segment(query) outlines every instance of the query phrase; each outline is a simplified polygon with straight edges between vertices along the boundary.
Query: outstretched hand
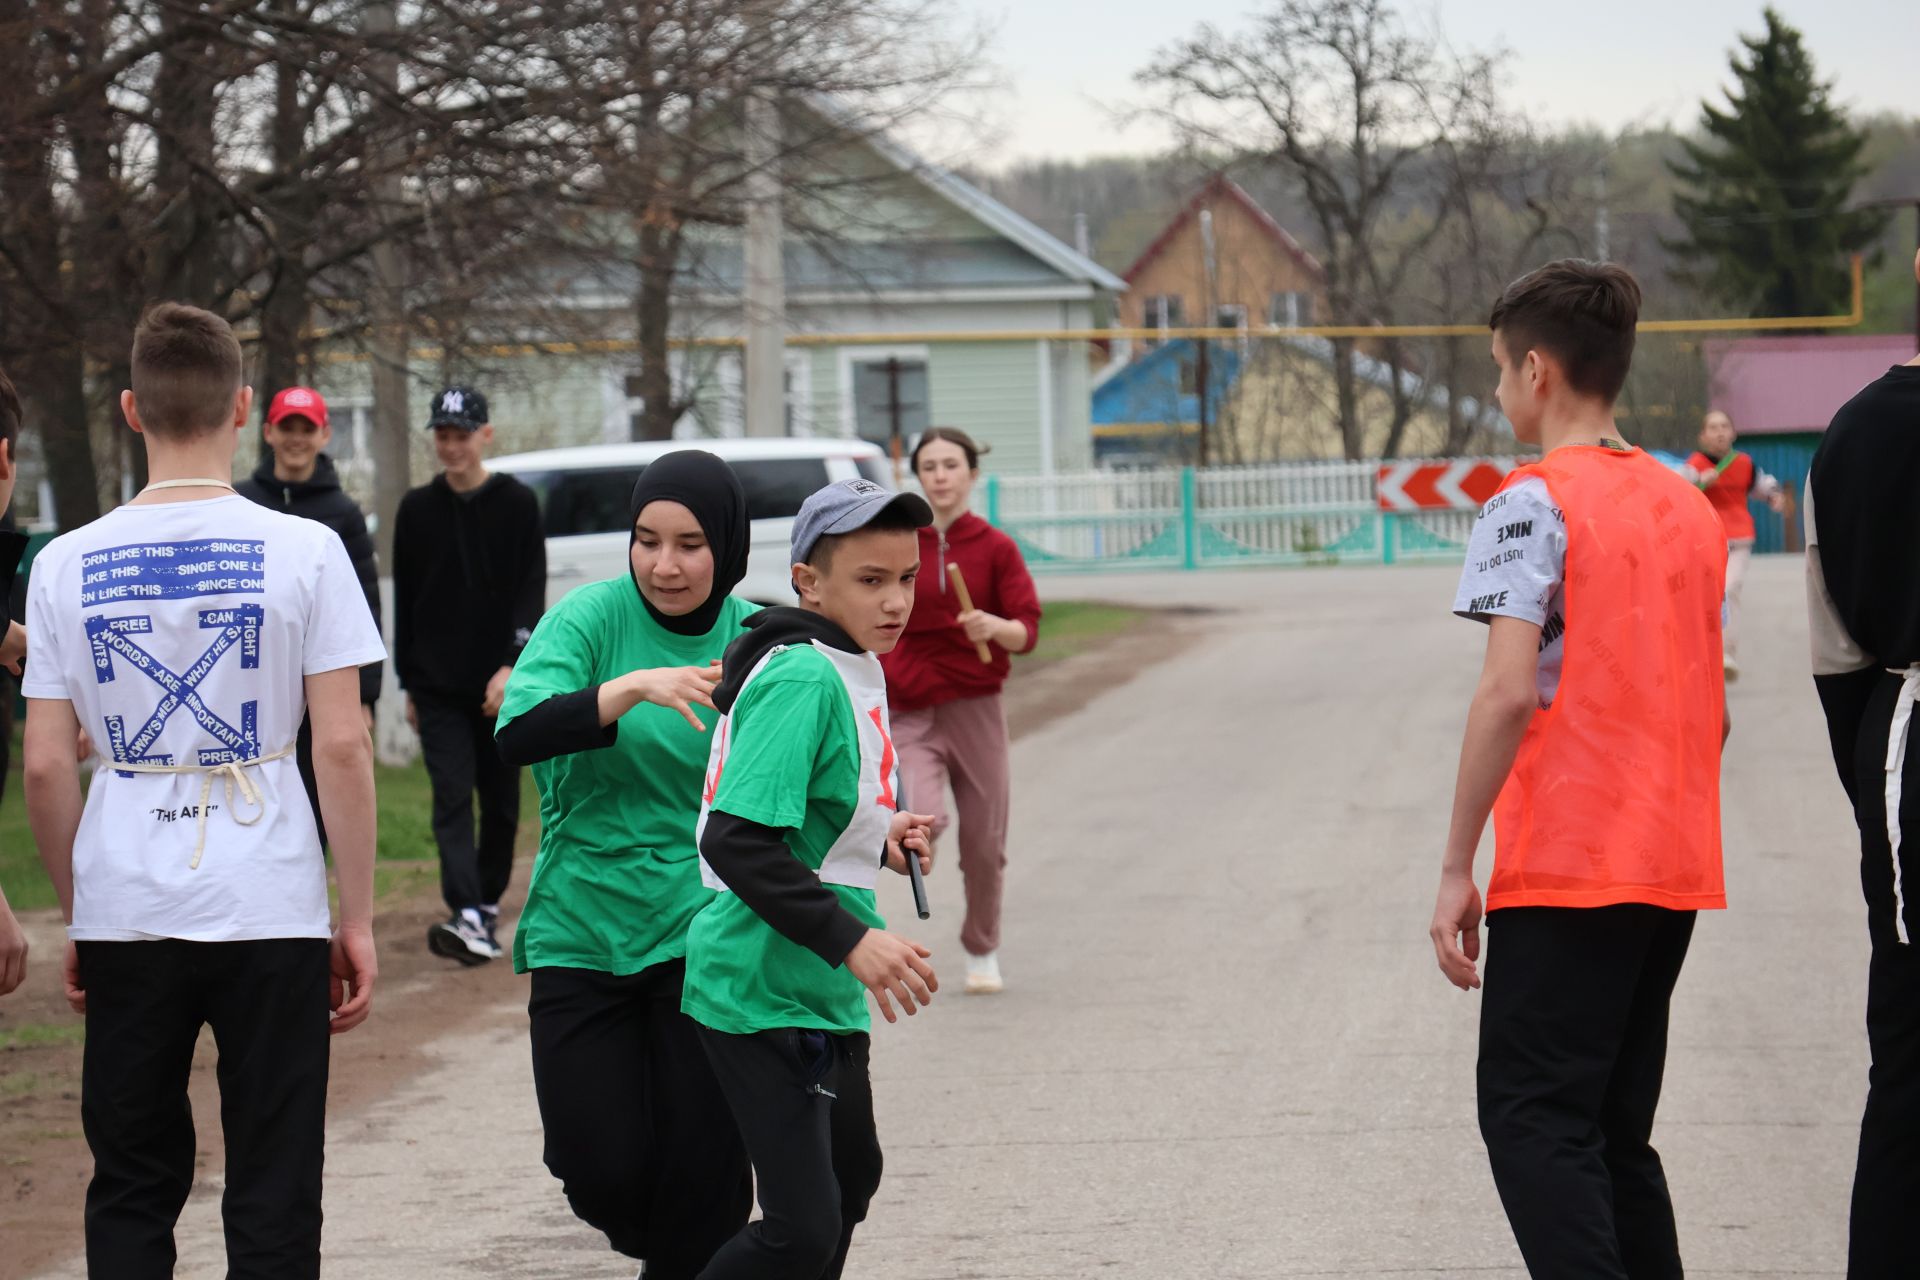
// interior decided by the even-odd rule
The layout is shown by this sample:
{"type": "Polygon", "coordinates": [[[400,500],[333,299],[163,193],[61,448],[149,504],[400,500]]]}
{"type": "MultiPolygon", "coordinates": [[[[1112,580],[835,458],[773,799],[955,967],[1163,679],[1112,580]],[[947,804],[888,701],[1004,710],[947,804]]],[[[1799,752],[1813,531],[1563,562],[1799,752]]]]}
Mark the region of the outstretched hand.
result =
{"type": "Polygon", "coordinates": [[[705,667],[682,667],[649,669],[632,672],[626,677],[636,704],[644,702],[678,711],[695,730],[704,731],[705,726],[693,709],[695,705],[717,710],[712,695],[722,676],[722,663],[717,659],[705,667]]]}

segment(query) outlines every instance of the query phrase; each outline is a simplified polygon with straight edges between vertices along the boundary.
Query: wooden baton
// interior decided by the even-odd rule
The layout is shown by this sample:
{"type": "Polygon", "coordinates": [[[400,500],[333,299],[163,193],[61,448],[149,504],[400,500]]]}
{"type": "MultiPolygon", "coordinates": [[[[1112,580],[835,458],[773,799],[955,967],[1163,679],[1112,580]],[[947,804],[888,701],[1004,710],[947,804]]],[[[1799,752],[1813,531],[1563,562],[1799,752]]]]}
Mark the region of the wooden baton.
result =
{"type": "MultiPolygon", "coordinates": [[[[961,567],[957,563],[948,565],[948,573],[963,613],[975,610],[961,567]]],[[[989,664],[993,661],[989,646],[984,642],[976,642],[975,648],[982,664],[989,664]]]]}

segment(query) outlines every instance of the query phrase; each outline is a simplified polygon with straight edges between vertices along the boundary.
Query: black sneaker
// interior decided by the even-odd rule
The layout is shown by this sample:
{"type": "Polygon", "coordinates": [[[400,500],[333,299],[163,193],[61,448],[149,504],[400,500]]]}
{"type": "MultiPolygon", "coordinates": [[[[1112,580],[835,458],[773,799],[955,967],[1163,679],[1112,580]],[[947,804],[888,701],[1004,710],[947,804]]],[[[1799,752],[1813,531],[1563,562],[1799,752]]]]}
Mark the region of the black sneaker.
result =
{"type": "Polygon", "coordinates": [[[494,958],[500,958],[505,954],[497,939],[497,932],[499,917],[499,908],[482,906],[479,910],[487,943],[492,947],[494,958]]]}
{"type": "Polygon", "coordinates": [[[489,962],[500,954],[498,949],[490,940],[484,924],[477,920],[477,912],[472,915],[457,912],[447,920],[430,926],[427,935],[430,950],[438,955],[455,960],[466,966],[475,966],[489,962]]]}

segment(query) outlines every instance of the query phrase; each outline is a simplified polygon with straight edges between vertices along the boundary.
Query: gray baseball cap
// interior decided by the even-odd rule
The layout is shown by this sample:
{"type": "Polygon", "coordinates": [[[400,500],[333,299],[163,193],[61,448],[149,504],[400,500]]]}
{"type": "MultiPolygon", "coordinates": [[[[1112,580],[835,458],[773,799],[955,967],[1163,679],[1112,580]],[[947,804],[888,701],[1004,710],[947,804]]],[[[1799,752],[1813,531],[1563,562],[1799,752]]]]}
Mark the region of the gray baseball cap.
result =
{"type": "Polygon", "coordinates": [[[850,533],[864,527],[885,511],[896,506],[904,510],[916,526],[930,525],[935,517],[926,499],[916,494],[892,491],[870,480],[859,478],[835,482],[816,491],[805,500],[797,514],[791,536],[791,564],[804,563],[821,537],[850,533]]]}

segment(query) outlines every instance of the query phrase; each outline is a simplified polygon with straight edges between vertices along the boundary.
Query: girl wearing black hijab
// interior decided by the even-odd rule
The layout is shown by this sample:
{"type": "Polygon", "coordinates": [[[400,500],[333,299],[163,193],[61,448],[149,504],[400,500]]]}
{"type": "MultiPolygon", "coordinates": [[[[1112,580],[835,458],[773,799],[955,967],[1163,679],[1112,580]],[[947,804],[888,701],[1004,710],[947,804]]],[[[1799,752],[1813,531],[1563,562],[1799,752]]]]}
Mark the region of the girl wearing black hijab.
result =
{"type": "Polygon", "coordinates": [[[687,926],[713,894],[702,886],[694,836],[715,713],[711,699],[722,653],[756,607],[729,594],[746,575],[750,523],[742,488],[730,468],[713,454],[687,449],[665,455],[648,466],[633,491],[629,575],[577,588],[547,612],[515,666],[500,716],[496,740],[504,760],[533,766],[543,820],[540,848],[513,947],[516,971],[533,975],[529,1007],[535,1087],[545,1132],[545,1161],[580,1218],[605,1233],[615,1251],[644,1260],[647,1280],[689,1280],[747,1220],[752,1200],[748,1160],[691,1021],[680,1010],[687,926]]]}

